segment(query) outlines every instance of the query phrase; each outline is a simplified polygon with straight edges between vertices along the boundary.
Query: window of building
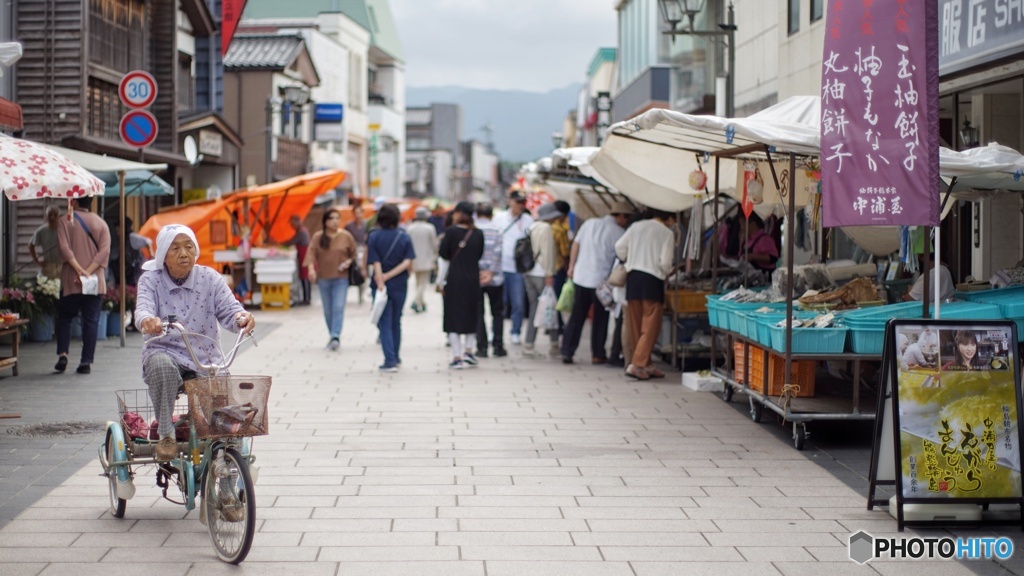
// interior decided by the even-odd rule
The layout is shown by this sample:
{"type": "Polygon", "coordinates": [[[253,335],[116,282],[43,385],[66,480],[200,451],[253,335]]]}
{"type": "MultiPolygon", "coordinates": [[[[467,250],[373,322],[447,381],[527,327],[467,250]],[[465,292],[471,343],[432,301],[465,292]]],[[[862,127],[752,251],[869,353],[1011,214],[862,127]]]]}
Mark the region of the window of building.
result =
{"type": "Polygon", "coordinates": [[[800,0],[788,0],[788,34],[792,35],[798,32],[800,28],[800,0]]]}
{"type": "Polygon", "coordinates": [[[89,58],[91,62],[119,71],[126,71],[146,68],[144,32],[149,28],[145,18],[144,3],[140,0],[90,0],[89,25],[89,58]]]}
{"type": "Polygon", "coordinates": [[[362,104],[364,100],[364,90],[362,82],[363,76],[365,72],[365,68],[362,57],[358,54],[352,53],[350,56],[350,80],[349,85],[350,89],[349,100],[350,107],[354,110],[362,110],[362,104]]]}
{"type": "Polygon", "coordinates": [[[187,112],[194,109],[195,91],[195,84],[192,69],[193,60],[191,56],[183,53],[178,53],[177,100],[178,110],[187,112]]]}
{"type": "Polygon", "coordinates": [[[87,92],[86,121],[87,135],[112,140],[119,140],[119,125],[121,117],[126,110],[120,102],[117,85],[91,76],[88,81],[87,92]]]}
{"type": "Polygon", "coordinates": [[[810,0],[810,19],[812,23],[823,18],[824,10],[824,0],[810,0]]]}

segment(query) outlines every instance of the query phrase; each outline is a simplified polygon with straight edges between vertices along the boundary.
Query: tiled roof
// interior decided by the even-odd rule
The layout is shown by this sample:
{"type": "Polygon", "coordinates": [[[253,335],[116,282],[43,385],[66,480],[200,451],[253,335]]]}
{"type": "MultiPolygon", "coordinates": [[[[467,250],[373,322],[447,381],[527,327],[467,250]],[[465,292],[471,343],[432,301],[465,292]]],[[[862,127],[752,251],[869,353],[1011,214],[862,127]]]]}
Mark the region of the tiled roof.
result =
{"type": "Polygon", "coordinates": [[[303,37],[296,35],[253,34],[240,34],[235,36],[224,59],[224,69],[269,70],[277,70],[286,68],[292,63],[304,45],[303,37]]]}
{"type": "Polygon", "coordinates": [[[398,61],[403,61],[401,45],[398,32],[388,0],[288,0],[283,2],[279,0],[248,0],[244,14],[245,19],[301,17],[315,17],[322,12],[340,12],[370,32],[372,44],[386,54],[398,61]]]}

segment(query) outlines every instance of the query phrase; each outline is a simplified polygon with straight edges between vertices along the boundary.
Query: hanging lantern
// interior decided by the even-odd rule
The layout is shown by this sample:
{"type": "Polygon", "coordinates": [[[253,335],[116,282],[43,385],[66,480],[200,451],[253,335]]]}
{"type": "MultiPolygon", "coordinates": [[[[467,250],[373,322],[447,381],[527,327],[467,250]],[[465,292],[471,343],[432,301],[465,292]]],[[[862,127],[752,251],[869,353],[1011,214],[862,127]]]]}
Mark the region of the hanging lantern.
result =
{"type": "Polygon", "coordinates": [[[703,191],[706,189],[707,181],[707,174],[700,170],[695,170],[690,173],[688,181],[691,188],[696,191],[703,191]]]}

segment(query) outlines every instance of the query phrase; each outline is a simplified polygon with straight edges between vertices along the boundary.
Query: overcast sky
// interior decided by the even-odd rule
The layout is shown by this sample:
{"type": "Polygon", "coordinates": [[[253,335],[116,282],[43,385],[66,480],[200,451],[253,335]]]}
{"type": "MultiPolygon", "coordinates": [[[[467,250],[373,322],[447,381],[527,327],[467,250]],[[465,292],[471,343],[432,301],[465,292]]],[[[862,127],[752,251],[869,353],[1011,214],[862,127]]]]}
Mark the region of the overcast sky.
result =
{"type": "Polygon", "coordinates": [[[599,47],[616,47],[616,14],[613,0],[389,0],[396,22],[405,59],[407,85],[413,87],[445,86],[449,85],[488,89],[518,89],[541,92],[585,81],[587,67],[599,47]]]}

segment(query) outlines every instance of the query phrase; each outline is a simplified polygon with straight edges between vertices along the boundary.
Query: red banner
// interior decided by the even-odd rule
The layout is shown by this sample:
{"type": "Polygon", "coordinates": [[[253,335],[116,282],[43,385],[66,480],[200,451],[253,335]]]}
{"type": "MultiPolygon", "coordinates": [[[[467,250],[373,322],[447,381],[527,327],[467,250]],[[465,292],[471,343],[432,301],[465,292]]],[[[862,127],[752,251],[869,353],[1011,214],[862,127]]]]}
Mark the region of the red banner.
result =
{"type": "Polygon", "coordinates": [[[925,225],[935,226],[939,224],[938,155],[938,3],[934,1],[886,0],[829,0],[822,68],[820,161],[822,172],[822,200],[825,226],[925,225]]]}
{"type": "Polygon", "coordinates": [[[238,23],[241,19],[247,0],[221,0],[221,44],[222,58],[226,55],[235,32],[238,23]]]}

